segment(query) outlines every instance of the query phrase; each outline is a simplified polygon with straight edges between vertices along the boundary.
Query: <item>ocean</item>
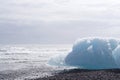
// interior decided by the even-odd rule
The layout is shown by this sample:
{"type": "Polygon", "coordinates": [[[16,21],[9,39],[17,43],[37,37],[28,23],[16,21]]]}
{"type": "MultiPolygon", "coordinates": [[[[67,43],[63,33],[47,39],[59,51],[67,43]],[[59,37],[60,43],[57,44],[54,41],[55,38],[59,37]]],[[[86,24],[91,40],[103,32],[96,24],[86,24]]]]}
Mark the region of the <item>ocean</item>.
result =
{"type": "Polygon", "coordinates": [[[72,45],[66,44],[68,45],[63,44],[62,46],[62,44],[58,45],[60,44],[52,45],[39,45],[31,44],[27,45],[18,44],[14,45],[0,45],[0,80],[23,80],[27,79],[26,80],[42,77],[50,76],[58,72],[67,68],[71,68],[67,66],[63,66],[57,65],[49,64],[50,59],[57,55],[63,54],[67,54],[71,51],[72,45]]]}

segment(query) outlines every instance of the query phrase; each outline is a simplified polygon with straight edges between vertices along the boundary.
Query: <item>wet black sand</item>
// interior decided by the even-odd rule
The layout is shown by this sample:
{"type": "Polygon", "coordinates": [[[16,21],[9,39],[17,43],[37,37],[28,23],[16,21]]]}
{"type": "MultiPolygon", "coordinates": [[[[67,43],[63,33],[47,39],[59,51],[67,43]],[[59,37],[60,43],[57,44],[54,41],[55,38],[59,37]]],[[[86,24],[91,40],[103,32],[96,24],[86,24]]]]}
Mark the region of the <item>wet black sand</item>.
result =
{"type": "Polygon", "coordinates": [[[33,80],[120,80],[120,69],[112,69],[98,70],[93,70],[79,69],[73,69],[69,70],[65,70],[60,72],[61,73],[56,74],[53,76],[46,77],[42,78],[32,79],[33,80]]]}

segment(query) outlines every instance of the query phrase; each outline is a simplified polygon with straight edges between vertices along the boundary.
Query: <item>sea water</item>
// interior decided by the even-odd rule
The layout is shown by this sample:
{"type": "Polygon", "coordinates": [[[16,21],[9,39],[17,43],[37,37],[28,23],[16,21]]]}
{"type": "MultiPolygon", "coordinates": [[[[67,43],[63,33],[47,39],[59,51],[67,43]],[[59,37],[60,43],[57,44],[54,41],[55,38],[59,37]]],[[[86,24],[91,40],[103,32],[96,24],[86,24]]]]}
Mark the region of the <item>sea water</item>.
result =
{"type": "Polygon", "coordinates": [[[36,44],[38,45],[33,44],[25,45],[15,44],[17,45],[0,45],[0,80],[18,80],[31,79],[41,77],[50,76],[55,73],[67,68],[70,68],[66,66],[58,66],[60,65],[55,66],[51,64],[49,64],[49,62],[55,55],[59,55],[63,54],[67,55],[70,52],[72,45],[61,45],[63,44],[59,45],[58,44],[56,45],[40,45],[36,44]]]}

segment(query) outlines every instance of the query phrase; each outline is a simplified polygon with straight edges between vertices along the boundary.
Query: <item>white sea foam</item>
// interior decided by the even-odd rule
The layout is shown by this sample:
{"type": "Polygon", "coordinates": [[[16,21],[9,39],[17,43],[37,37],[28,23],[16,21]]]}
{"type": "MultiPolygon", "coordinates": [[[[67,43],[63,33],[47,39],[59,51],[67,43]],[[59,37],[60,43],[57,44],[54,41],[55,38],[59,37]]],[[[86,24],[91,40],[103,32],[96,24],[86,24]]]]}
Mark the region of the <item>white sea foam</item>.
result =
{"type": "MultiPolygon", "coordinates": [[[[61,67],[49,65],[47,64],[50,58],[54,56],[55,55],[63,54],[64,53],[68,53],[69,50],[71,46],[67,45],[35,45],[29,44],[31,45],[0,45],[0,80],[21,80],[34,78],[41,77],[49,76],[53,73],[63,69],[65,68],[61,66],[61,67]]],[[[56,60],[57,63],[59,60],[60,56],[58,59],[57,57],[58,61],[56,60]]],[[[61,57],[62,59],[62,56],[61,57]]]]}

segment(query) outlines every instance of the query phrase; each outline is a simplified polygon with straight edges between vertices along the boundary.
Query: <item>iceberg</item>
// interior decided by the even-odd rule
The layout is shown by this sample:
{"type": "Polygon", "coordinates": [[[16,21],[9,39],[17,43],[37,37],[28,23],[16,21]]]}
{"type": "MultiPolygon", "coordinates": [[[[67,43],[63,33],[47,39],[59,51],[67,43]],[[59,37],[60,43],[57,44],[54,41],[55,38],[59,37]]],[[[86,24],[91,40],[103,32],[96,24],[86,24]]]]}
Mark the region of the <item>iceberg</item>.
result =
{"type": "Polygon", "coordinates": [[[65,63],[66,65],[79,67],[85,69],[107,69],[116,68],[120,68],[120,40],[115,38],[103,38],[96,37],[92,38],[86,38],[78,39],[73,46],[72,50],[65,58],[65,63]]]}

